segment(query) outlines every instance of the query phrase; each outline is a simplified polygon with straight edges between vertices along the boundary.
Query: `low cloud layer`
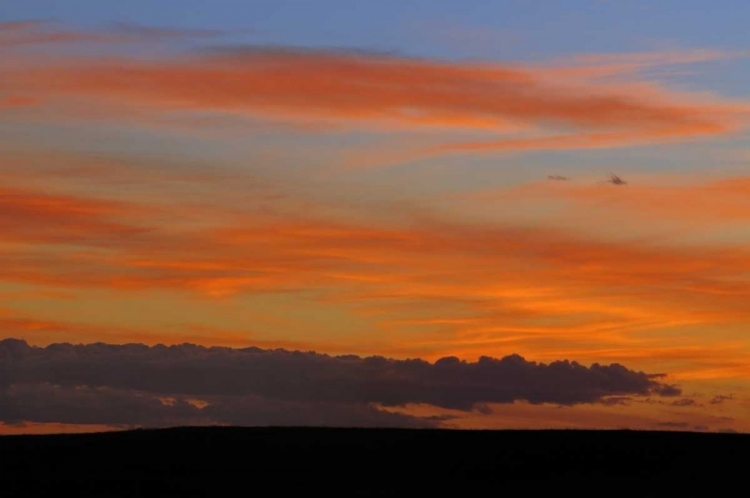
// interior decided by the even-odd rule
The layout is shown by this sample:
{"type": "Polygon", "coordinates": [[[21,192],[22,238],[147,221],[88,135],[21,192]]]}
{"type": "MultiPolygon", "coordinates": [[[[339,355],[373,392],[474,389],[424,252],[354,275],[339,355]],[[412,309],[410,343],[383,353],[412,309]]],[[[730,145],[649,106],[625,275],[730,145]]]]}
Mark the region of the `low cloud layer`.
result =
{"type": "Polygon", "coordinates": [[[245,425],[308,425],[432,427],[441,421],[387,412],[380,407],[399,407],[415,403],[466,411],[481,409],[488,403],[511,403],[517,401],[565,405],[604,402],[611,396],[634,395],[678,395],[680,390],[659,381],[660,376],[634,371],[618,364],[583,366],[575,362],[558,361],[548,364],[532,363],[515,354],[499,359],[484,357],[473,363],[450,357],[431,363],[418,359],[398,360],[381,357],[333,356],[311,352],[293,352],[282,350],[207,348],[186,344],[177,346],[109,345],[100,343],[87,345],[55,344],[43,348],[30,346],[24,341],[11,339],[0,341],[0,421],[5,423],[40,422],[153,426],[210,423],[245,425]]]}
{"type": "Polygon", "coordinates": [[[120,427],[163,427],[192,425],[297,426],[371,427],[428,428],[437,426],[434,420],[381,410],[371,405],[336,403],[305,403],[270,399],[257,396],[209,396],[199,402],[184,398],[162,398],[151,393],[105,388],[77,387],[63,387],[45,383],[15,385],[0,392],[0,421],[9,424],[20,424],[25,422],[75,424],[93,424],[120,427]]]}

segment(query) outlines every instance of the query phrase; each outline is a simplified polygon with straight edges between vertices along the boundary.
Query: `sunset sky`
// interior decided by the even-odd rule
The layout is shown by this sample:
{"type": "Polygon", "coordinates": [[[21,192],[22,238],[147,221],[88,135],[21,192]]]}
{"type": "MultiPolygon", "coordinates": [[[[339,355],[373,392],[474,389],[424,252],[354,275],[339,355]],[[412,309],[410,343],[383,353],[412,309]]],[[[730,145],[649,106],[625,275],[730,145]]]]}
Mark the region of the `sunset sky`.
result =
{"type": "Polygon", "coordinates": [[[457,2],[444,0],[356,1],[131,0],[126,2],[27,0],[0,4],[0,340],[0,433],[77,431],[206,423],[254,425],[354,425],[469,428],[619,428],[750,432],[750,29],[750,1],[614,0],[457,2]]]}

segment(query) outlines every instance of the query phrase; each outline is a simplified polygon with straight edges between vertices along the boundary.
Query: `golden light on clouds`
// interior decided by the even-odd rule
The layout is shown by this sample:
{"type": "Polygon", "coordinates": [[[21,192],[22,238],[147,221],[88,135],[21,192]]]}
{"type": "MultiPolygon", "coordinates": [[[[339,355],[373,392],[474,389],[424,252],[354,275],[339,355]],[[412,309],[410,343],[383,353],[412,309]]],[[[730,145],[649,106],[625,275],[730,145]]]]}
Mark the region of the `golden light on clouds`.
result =
{"type": "MultiPolygon", "coordinates": [[[[619,363],[612,371],[647,383],[558,412],[547,401],[536,405],[516,400],[459,410],[415,403],[359,407],[352,417],[392,423],[447,414],[444,426],[483,427],[613,426],[749,430],[745,409],[750,386],[750,244],[750,178],[736,168],[685,174],[623,167],[627,183],[616,186],[604,180],[611,170],[585,154],[598,152],[630,164],[639,160],[614,151],[690,143],[709,158],[712,144],[743,137],[749,106],[742,98],[686,90],[652,75],[659,69],[676,78],[674,66],[739,59],[748,54],[726,49],[575,55],[553,63],[475,62],[384,55],[342,50],[230,46],[145,57],[107,47],[218,36],[219,32],[120,27],[107,30],[76,31],[39,23],[0,23],[0,248],[0,329],[37,347],[59,342],[129,344],[133,351],[159,351],[142,345],[195,343],[214,362],[211,346],[281,348],[335,354],[383,355],[362,364],[479,369],[496,360],[543,370],[536,362],[577,361],[587,365],[619,363]],[[50,50],[82,43],[93,43],[95,55],[50,50]],[[438,367],[405,361],[419,358],[433,362],[452,355],[438,367]],[[448,176],[445,163],[465,175],[448,176]],[[419,159],[418,172],[402,173],[419,159]]],[[[43,392],[92,403],[101,397],[136,403],[125,394],[100,386],[70,392],[52,384],[43,392]]],[[[28,432],[111,425],[37,420],[27,426],[28,432]]],[[[190,412],[226,402],[176,396],[158,394],[190,412]]],[[[58,354],[10,341],[2,349],[10,354],[58,354]]],[[[6,394],[17,400],[32,395],[14,384],[6,394]]],[[[0,433],[18,429],[0,420],[0,433]]]]}

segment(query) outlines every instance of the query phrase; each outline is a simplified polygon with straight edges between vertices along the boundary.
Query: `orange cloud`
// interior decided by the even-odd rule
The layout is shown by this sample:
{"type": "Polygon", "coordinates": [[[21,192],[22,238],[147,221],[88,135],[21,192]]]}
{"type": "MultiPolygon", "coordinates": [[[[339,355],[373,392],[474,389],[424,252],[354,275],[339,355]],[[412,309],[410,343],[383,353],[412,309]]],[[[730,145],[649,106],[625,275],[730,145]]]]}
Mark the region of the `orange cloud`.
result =
{"type": "Polygon", "coordinates": [[[420,158],[443,154],[449,152],[477,152],[481,153],[511,151],[548,150],[600,149],[663,143],[670,143],[683,140],[688,137],[708,136],[728,132],[730,128],[704,123],[696,123],[692,126],[685,123],[684,127],[667,128],[659,130],[644,130],[633,132],[603,133],[585,133],[487,141],[461,142],[440,145],[426,150],[422,153],[416,154],[414,158],[420,158]]]}
{"type": "Polygon", "coordinates": [[[23,423],[13,424],[0,423],[0,435],[18,435],[41,434],[59,434],[82,433],[94,433],[121,430],[126,430],[127,428],[98,424],[79,424],[45,423],[22,422],[23,423]]]}
{"type": "Polygon", "coordinates": [[[120,239],[125,238],[143,229],[136,226],[128,226],[113,219],[119,215],[142,213],[144,208],[124,203],[65,195],[58,195],[23,189],[0,187],[0,229],[3,233],[3,242],[48,243],[74,243],[77,239],[89,244],[93,242],[92,236],[99,239],[108,238],[115,243],[120,239]]]}
{"type": "Polygon", "coordinates": [[[487,154],[508,153],[541,150],[589,150],[606,149],[648,145],[677,143],[689,138],[707,138],[732,132],[734,126],[706,122],[690,124],[686,122],[683,126],[659,128],[648,128],[632,131],[602,132],[580,132],[564,134],[536,134],[532,136],[491,140],[451,142],[428,146],[407,145],[400,150],[381,152],[374,150],[358,150],[344,154],[345,169],[364,169],[390,166],[403,163],[437,157],[449,154],[487,154]]]}
{"type": "MultiPolygon", "coordinates": [[[[331,214],[330,206],[283,195],[274,198],[272,211],[263,195],[275,189],[259,185],[256,199],[253,180],[186,175],[153,168],[134,168],[101,159],[10,154],[0,173],[0,233],[1,283],[28,286],[28,293],[102,289],[123,297],[134,291],[159,290],[219,304],[242,294],[288,293],[288,299],[315,300],[327,309],[347,310],[372,327],[367,337],[354,335],[350,340],[323,338],[312,349],[436,358],[454,353],[469,359],[488,353],[500,356],[512,350],[539,359],[565,351],[567,356],[593,361],[620,361],[632,355],[639,368],[660,368],[665,360],[674,363],[673,370],[688,379],[715,376],[743,378],[750,374],[732,358],[744,358],[750,346],[738,337],[737,327],[748,322],[750,255],[745,246],[684,246],[664,240],[660,243],[612,241],[559,228],[453,221],[401,213],[398,221],[369,210],[364,220],[349,209],[347,222],[331,214]],[[671,358],[669,351],[680,331],[684,356],[671,358]],[[176,178],[184,178],[189,189],[175,188],[176,178]],[[236,192],[242,192],[242,206],[230,202],[236,192]],[[125,179],[128,184],[127,194],[117,185],[125,179]],[[710,345],[721,349],[709,358],[710,345]]],[[[473,194],[515,200],[534,196],[642,211],[644,217],[682,216],[679,209],[690,211],[699,197],[706,212],[741,221],[747,181],[737,178],[674,186],[674,210],[657,186],[583,185],[576,179],[473,194]]],[[[84,332],[52,328],[50,317],[25,324],[26,337],[85,336],[84,332]]],[[[110,333],[143,342],[169,340],[170,331],[115,331],[110,333]]],[[[244,339],[247,331],[190,332],[184,334],[200,341],[244,339]]]]}
{"type": "Polygon", "coordinates": [[[269,117],[345,121],[365,126],[381,126],[383,122],[413,127],[436,126],[502,132],[521,129],[535,129],[545,132],[539,137],[447,145],[450,150],[496,149],[563,148],[618,145],[630,143],[722,134],[736,130],[748,108],[745,103],[700,99],[671,92],[654,85],[621,85],[593,84],[557,78],[531,67],[464,64],[334,52],[256,49],[187,59],[154,62],[131,60],[53,62],[4,70],[5,88],[30,90],[44,96],[102,99],[125,106],[148,106],[155,110],[183,109],[196,110],[215,110],[269,117]],[[555,132],[560,126],[573,134],[560,136],[555,132]]]}
{"type": "Polygon", "coordinates": [[[0,98],[0,108],[6,108],[25,107],[34,105],[39,103],[36,99],[30,97],[26,97],[21,95],[11,95],[4,97],[0,98]]]}
{"type": "MultiPolygon", "coordinates": [[[[732,327],[750,320],[747,307],[750,291],[745,275],[750,274],[750,254],[745,248],[654,246],[624,242],[609,242],[552,229],[450,223],[433,220],[410,225],[344,221],[308,214],[270,216],[260,211],[226,213],[209,226],[175,225],[169,221],[186,216],[180,203],[159,206],[161,216],[152,216],[149,208],[70,195],[54,195],[6,188],[0,196],[5,243],[0,250],[5,265],[0,280],[61,288],[108,288],[122,291],[147,289],[190,290],[206,296],[229,296],[240,293],[305,292],[322,301],[350,308],[368,317],[382,328],[382,344],[392,343],[427,358],[458,352],[467,357],[512,350],[541,355],[546,351],[571,351],[571,357],[604,356],[639,350],[644,363],[666,358],[663,341],[669,342],[670,329],[732,327]],[[405,342],[403,333],[420,329],[420,333],[405,342]]],[[[745,376],[747,371],[733,367],[721,370],[715,363],[689,362],[683,375],[706,375],[745,376]]],[[[685,346],[703,348],[707,337],[695,335],[681,339],[685,346]]],[[[731,337],[710,339],[716,344],[729,344],[731,337]]],[[[37,325],[26,323],[28,331],[37,325]]]]}
{"type": "Polygon", "coordinates": [[[151,345],[160,344],[181,344],[185,342],[201,345],[216,345],[238,347],[245,347],[256,343],[250,332],[231,332],[214,329],[209,330],[191,327],[187,325],[177,334],[170,334],[159,330],[151,331],[125,327],[105,327],[33,318],[10,311],[0,309],[0,329],[3,335],[22,338],[33,344],[48,344],[52,342],[70,342],[74,343],[100,341],[106,337],[107,342],[118,343],[132,343],[137,342],[151,345]]]}
{"type": "Polygon", "coordinates": [[[647,70],[657,68],[658,72],[670,71],[671,67],[677,65],[685,65],[731,59],[746,58],[750,53],[746,51],[732,51],[705,49],[688,49],[690,50],[655,52],[629,53],[603,53],[581,54],[568,57],[556,58],[554,62],[539,64],[539,68],[551,75],[572,78],[588,78],[628,77],[647,70]]]}
{"type": "Polygon", "coordinates": [[[293,351],[316,351],[331,354],[375,353],[383,355],[402,357],[413,355],[416,350],[408,345],[388,344],[382,342],[369,344],[361,340],[354,340],[346,342],[330,340],[326,338],[318,338],[307,341],[295,341],[279,337],[275,338],[262,336],[252,330],[231,330],[218,327],[208,327],[191,324],[187,321],[180,325],[167,329],[163,327],[146,327],[106,326],[32,317],[27,313],[0,308],[0,339],[10,337],[22,339],[33,345],[44,346],[54,343],[66,342],[75,344],[99,342],[103,341],[113,344],[124,344],[139,343],[153,346],[158,344],[177,345],[188,343],[207,347],[218,346],[237,348],[256,347],[271,349],[281,348],[293,351]]]}
{"type": "Polygon", "coordinates": [[[603,405],[585,405],[561,408],[553,405],[535,405],[521,402],[503,406],[489,405],[485,413],[477,411],[470,414],[460,414],[455,411],[438,409],[425,405],[411,405],[406,408],[392,411],[417,416],[449,416],[445,427],[468,429],[560,429],[581,428],[649,430],[715,431],[728,427],[735,427],[742,432],[750,430],[750,421],[746,420],[741,411],[720,414],[700,408],[689,410],[654,404],[641,400],[635,400],[626,397],[621,404],[603,405]]]}
{"type": "MultiPolygon", "coordinates": [[[[707,271],[706,277],[728,276],[750,268],[748,254],[741,249],[648,247],[583,238],[552,229],[461,225],[436,222],[407,227],[362,224],[310,217],[268,217],[256,212],[223,219],[224,227],[178,228],[162,224],[154,212],[183,216],[180,205],[155,207],[7,188],[2,191],[3,231],[17,243],[65,244],[76,242],[82,247],[105,247],[120,254],[87,254],[89,265],[108,264],[122,265],[165,282],[179,283],[180,278],[213,281],[217,286],[237,284],[236,290],[262,283],[283,282],[295,286],[313,280],[387,286],[430,264],[438,269],[445,259],[464,265],[463,271],[434,283],[410,282],[414,290],[421,286],[443,292],[485,270],[504,280],[516,273],[527,279],[536,273],[591,279],[597,283],[636,286],[653,282],[679,284],[685,292],[700,292],[707,295],[736,295],[743,290],[730,282],[693,278],[707,271]],[[529,265],[519,272],[517,267],[529,265]]],[[[490,285],[485,292],[497,292],[490,285]]]]}

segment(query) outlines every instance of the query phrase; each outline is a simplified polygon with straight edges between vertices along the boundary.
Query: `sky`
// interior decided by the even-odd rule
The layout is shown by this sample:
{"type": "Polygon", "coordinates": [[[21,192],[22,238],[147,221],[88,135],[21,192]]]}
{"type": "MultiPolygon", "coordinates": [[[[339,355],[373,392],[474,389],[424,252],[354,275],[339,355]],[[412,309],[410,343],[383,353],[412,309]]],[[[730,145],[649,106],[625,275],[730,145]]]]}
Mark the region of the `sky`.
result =
{"type": "Polygon", "coordinates": [[[204,424],[499,428],[588,428],[750,432],[750,144],[748,140],[750,61],[747,2],[644,1],[387,1],[143,1],[117,2],[32,0],[0,4],[0,408],[0,433],[38,433],[204,424]]]}

